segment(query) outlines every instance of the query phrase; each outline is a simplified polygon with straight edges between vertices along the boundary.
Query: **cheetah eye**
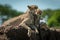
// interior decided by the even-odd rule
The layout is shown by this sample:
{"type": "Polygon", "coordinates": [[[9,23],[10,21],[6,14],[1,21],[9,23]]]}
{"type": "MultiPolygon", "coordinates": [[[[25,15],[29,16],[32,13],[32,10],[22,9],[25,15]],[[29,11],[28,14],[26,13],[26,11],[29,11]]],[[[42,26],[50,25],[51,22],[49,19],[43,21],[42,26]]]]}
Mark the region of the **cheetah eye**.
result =
{"type": "Polygon", "coordinates": [[[36,10],[38,7],[35,7],[36,10]]]}
{"type": "Polygon", "coordinates": [[[35,11],[33,10],[31,11],[29,12],[31,13],[35,13],[35,11]]]}
{"type": "Polygon", "coordinates": [[[6,25],[9,26],[10,26],[10,24],[6,25]]]}

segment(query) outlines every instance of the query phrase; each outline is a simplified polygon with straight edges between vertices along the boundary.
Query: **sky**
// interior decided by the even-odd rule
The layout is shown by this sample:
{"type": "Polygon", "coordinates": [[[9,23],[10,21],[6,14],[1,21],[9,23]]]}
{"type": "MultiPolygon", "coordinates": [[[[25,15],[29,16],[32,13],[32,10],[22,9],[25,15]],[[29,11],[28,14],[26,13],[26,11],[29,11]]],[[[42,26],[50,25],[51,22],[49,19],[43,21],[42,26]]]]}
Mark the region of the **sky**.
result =
{"type": "Polygon", "coordinates": [[[2,5],[7,4],[8,4],[12,6],[12,8],[18,10],[19,11],[23,11],[23,12],[27,10],[27,5],[37,5],[41,10],[49,8],[52,9],[56,9],[60,8],[60,0],[0,0],[0,4],[4,4],[2,5]]]}

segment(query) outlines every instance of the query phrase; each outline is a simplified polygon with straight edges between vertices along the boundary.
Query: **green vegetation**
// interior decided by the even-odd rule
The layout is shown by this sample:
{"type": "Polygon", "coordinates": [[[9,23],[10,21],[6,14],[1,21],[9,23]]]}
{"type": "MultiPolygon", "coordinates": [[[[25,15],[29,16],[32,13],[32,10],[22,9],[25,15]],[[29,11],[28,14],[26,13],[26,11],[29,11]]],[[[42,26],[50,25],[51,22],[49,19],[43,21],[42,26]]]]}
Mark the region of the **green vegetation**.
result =
{"type": "Polygon", "coordinates": [[[12,7],[11,6],[6,4],[7,5],[1,5],[0,3],[0,17],[1,17],[3,22],[8,19],[19,15],[23,13],[24,12],[19,12],[19,11],[12,9],[12,7]],[[6,18],[4,20],[4,17],[8,17],[6,18]],[[2,19],[2,17],[3,17],[3,18],[2,19]]]}
{"type": "Polygon", "coordinates": [[[55,26],[58,27],[60,26],[60,9],[54,9],[56,10],[49,9],[45,9],[47,10],[43,10],[43,14],[42,15],[44,18],[47,14],[48,17],[47,22],[50,27],[54,26],[53,27],[55,26]]]}

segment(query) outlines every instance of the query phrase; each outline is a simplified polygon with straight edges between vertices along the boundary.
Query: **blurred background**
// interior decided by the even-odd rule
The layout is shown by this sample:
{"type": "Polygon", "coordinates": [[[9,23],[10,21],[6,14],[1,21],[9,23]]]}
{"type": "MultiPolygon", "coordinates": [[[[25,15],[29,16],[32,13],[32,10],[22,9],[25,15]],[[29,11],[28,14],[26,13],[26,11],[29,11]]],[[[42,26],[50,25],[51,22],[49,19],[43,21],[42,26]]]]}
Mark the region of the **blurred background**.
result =
{"type": "Polygon", "coordinates": [[[43,11],[42,16],[46,22],[49,27],[60,27],[60,0],[0,0],[0,25],[2,25],[2,23],[10,18],[12,18],[19,15],[23,14],[27,9],[27,5],[37,5],[39,8],[40,9],[43,11]]]}

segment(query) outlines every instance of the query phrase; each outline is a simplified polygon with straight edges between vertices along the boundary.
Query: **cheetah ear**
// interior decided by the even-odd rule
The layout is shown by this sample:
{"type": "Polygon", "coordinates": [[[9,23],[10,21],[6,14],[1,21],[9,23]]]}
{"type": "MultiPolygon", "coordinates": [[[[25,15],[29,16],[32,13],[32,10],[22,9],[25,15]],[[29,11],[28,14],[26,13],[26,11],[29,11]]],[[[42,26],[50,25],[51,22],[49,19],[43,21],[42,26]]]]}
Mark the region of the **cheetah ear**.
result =
{"type": "Polygon", "coordinates": [[[31,7],[28,5],[27,7],[30,9],[31,7]]]}

